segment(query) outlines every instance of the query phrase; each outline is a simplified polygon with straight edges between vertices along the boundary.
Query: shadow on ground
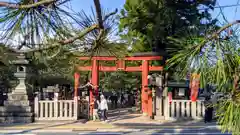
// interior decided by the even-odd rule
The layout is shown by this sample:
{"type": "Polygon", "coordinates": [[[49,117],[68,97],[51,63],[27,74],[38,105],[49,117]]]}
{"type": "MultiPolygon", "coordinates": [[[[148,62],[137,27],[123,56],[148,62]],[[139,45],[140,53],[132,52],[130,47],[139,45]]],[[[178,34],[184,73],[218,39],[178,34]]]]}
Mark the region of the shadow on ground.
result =
{"type": "MultiPolygon", "coordinates": [[[[120,129],[124,128],[125,129],[133,129],[134,131],[120,132],[123,134],[136,134],[134,135],[143,134],[159,135],[161,134],[163,135],[167,133],[169,134],[190,135],[196,135],[196,133],[200,133],[203,135],[209,135],[207,134],[216,135],[221,135],[221,133],[216,127],[216,122],[208,123],[204,123],[203,121],[183,120],[185,121],[180,120],[176,121],[167,121],[161,122],[153,121],[149,121],[148,118],[144,117],[140,114],[133,111],[130,110],[132,109],[120,108],[122,109],[110,110],[108,113],[109,123],[116,127],[120,129]],[[144,120],[148,121],[148,122],[144,122],[144,120]]],[[[62,126],[70,124],[79,123],[83,123],[87,124],[88,120],[78,120],[80,121],[67,122],[60,124],[50,125],[44,126],[40,128],[35,128],[15,133],[7,133],[10,134],[22,134],[32,132],[36,130],[39,130],[49,128],[53,128],[58,126],[62,126]]],[[[89,132],[84,135],[93,134],[97,134],[100,132],[92,131],[94,132],[89,132]]],[[[119,133],[114,132],[116,133],[112,133],[114,135],[119,134],[119,133]]],[[[223,135],[232,135],[226,133],[223,135]]],[[[111,132],[108,132],[108,135],[111,134],[111,132]]]]}
{"type": "Polygon", "coordinates": [[[121,131],[113,132],[115,131],[109,132],[96,132],[96,131],[85,133],[81,133],[81,135],[95,135],[100,134],[117,135],[121,134],[128,135],[145,135],[143,134],[153,135],[195,135],[199,134],[204,135],[231,135],[231,133],[221,133],[221,131],[215,127],[216,123],[215,122],[209,123],[205,123],[201,121],[194,121],[196,122],[190,121],[186,121],[185,123],[181,124],[179,124],[180,122],[182,123],[182,121],[176,121],[172,122],[162,123],[157,124],[153,124],[133,123],[120,123],[113,124],[120,127],[121,128],[125,128],[132,129],[132,131],[121,131]]]}
{"type": "MultiPolygon", "coordinates": [[[[205,135],[231,135],[231,133],[226,133],[228,132],[223,133],[218,129],[216,125],[217,125],[216,122],[206,123],[205,123],[202,121],[195,121],[187,120],[183,122],[182,120],[179,121],[175,121],[160,123],[161,122],[152,124],[154,123],[149,124],[139,123],[115,123],[114,125],[119,127],[121,128],[125,128],[138,130],[137,132],[146,134],[157,135],[173,134],[184,135],[194,135],[198,134],[205,135]]],[[[133,132],[126,132],[128,133],[122,133],[124,134],[128,134],[133,132]]]]}
{"type": "MultiPolygon", "coordinates": [[[[39,125],[37,124],[43,125],[43,126],[42,126],[38,128],[34,128],[26,130],[20,132],[8,133],[4,133],[9,135],[12,134],[23,134],[31,132],[38,130],[40,130],[48,128],[52,128],[60,126],[68,125],[70,124],[74,124],[78,123],[85,124],[90,121],[84,119],[80,119],[82,120],[74,121],[66,122],[66,121],[62,124],[58,124],[46,125],[44,126],[43,122],[44,123],[49,123],[49,121],[42,121],[35,123],[31,123],[31,125],[39,125]]],[[[127,115],[128,114],[132,111],[128,111],[130,110],[125,108],[121,108],[119,109],[111,110],[108,112],[109,118],[111,121],[115,121],[120,119],[130,119],[135,118],[127,115]]],[[[2,124],[2,125],[0,124],[1,127],[7,127],[20,126],[22,125],[27,126],[26,123],[17,123],[13,124],[2,124]]],[[[51,123],[54,123],[54,121],[51,121],[51,123]]],[[[60,122],[58,121],[57,121],[58,123],[60,122]]]]}
{"type": "Polygon", "coordinates": [[[18,134],[23,134],[35,131],[35,130],[39,130],[49,128],[57,127],[58,126],[62,126],[70,124],[78,123],[81,121],[74,121],[70,122],[61,124],[57,124],[49,125],[37,128],[34,128],[26,130],[20,132],[8,133],[4,133],[5,135],[18,134]]]}
{"type": "Polygon", "coordinates": [[[125,120],[137,118],[141,116],[140,113],[139,113],[135,111],[134,112],[132,108],[119,108],[121,109],[117,109],[108,111],[107,117],[108,115],[108,120],[111,122],[115,122],[121,120],[125,120]]]}

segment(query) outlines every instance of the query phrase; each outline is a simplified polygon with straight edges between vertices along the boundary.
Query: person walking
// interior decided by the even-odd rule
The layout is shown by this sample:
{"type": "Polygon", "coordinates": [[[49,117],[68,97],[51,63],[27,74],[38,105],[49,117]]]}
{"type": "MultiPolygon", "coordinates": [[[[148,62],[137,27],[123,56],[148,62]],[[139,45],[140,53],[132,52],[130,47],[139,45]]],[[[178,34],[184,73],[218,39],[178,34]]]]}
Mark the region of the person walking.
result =
{"type": "Polygon", "coordinates": [[[122,109],[124,107],[125,99],[123,94],[121,94],[120,99],[122,109]]]}
{"type": "Polygon", "coordinates": [[[99,101],[95,96],[93,99],[93,104],[92,102],[93,108],[93,121],[96,121],[96,119],[99,119],[98,110],[99,112],[99,101]]]}
{"type": "Polygon", "coordinates": [[[105,99],[104,95],[101,95],[100,98],[100,104],[99,108],[101,112],[101,120],[106,121],[107,119],[107,113],[106,115],[108,108],[108,106],[106,98],[105,99]]]}
{"type": "Polygon", "coordinates": [[[117,107],[117,103],[118,97],[114,94],[110,96],[111,104],[112,109],[118,108],[117,107]]]}
{"type": "Polygon", "coordinates": [[[205,107],[205,114],[204,121],[205,123],[210,122],[212,121],[213,113],[213,107],[212,103],[210,99],[211,99],[210,96],[207,96],[205,99],[204,103],[205,107]]]}

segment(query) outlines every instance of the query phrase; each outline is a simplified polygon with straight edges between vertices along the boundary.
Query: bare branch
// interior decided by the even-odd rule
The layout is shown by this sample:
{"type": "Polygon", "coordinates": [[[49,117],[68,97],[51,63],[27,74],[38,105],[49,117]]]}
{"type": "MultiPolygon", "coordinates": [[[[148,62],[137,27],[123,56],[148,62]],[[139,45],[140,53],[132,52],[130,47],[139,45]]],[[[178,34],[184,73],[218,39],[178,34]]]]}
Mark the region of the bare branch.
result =
{"type": "Polygon", "coordinates": [[[23,5],[15,3],[7,2],[2,2],[4,1],[0,2],[0,7],[4,7],[16,9],[27,9],[35,7],[42,5],[44,5],[52,3],[58,1],[56,0],[42,0],[44,1],[35,2],[37,3],[23,5]]]}

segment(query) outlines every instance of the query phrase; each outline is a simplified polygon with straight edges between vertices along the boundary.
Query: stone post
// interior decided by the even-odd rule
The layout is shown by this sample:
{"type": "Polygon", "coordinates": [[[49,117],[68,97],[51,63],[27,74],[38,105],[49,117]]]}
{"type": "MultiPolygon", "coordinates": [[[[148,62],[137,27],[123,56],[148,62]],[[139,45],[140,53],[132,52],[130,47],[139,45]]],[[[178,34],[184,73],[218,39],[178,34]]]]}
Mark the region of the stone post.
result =
{"type": "Polygon", "coordinates": [[[39,114],[39,99],[38,94],[34,99],[34,113],[35,121],[38,120],[39,114]]]}
{"type": "Polygon", "coordinates": [[[163,120],[164,118],[164,106],[162,106],[166,104],[163,103],[163,77],[162,75],[158,75],[156,78],[157,91],[156,92],[156,114],[155,119],[158,120],[163,120]]]}

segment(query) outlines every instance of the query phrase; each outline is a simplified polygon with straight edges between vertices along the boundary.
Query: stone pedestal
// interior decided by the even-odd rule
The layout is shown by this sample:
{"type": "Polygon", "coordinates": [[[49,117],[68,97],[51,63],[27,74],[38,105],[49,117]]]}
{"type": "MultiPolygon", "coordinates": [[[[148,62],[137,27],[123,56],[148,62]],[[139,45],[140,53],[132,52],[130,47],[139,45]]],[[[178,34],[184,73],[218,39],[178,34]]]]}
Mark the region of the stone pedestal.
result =
{"type": "Polygon", "coordinates": [[[22,55],[21,55],[17,58],[20,58],[13,64],[17,65],[17,71],[15,74],[19,81],[19,83],[15,89],[12,92],[8,94],[8,98],[5,102],[4,100],[4,106],[2,107],[0,107],[0,123],[29,123],[33,122],[33,116],[32,103],[31,105],[28,99],[27,90],[27,88],[25,83],[25,79],[27,75],[26,64],[28,64],[28,61],[23,58],[26,58],[22,55]]]}
{"type": "Polygon", "coordinates": [[[18,94],[17,94],[12,93],[8,94],[8,100],[4,102],[4,106],[2,107],[0,107],[0,123],[29,123],[33,122],[33,113],[32,106],[28,100],[28,96],[26,94],[22,94],[18,93],[18,94]]]}

